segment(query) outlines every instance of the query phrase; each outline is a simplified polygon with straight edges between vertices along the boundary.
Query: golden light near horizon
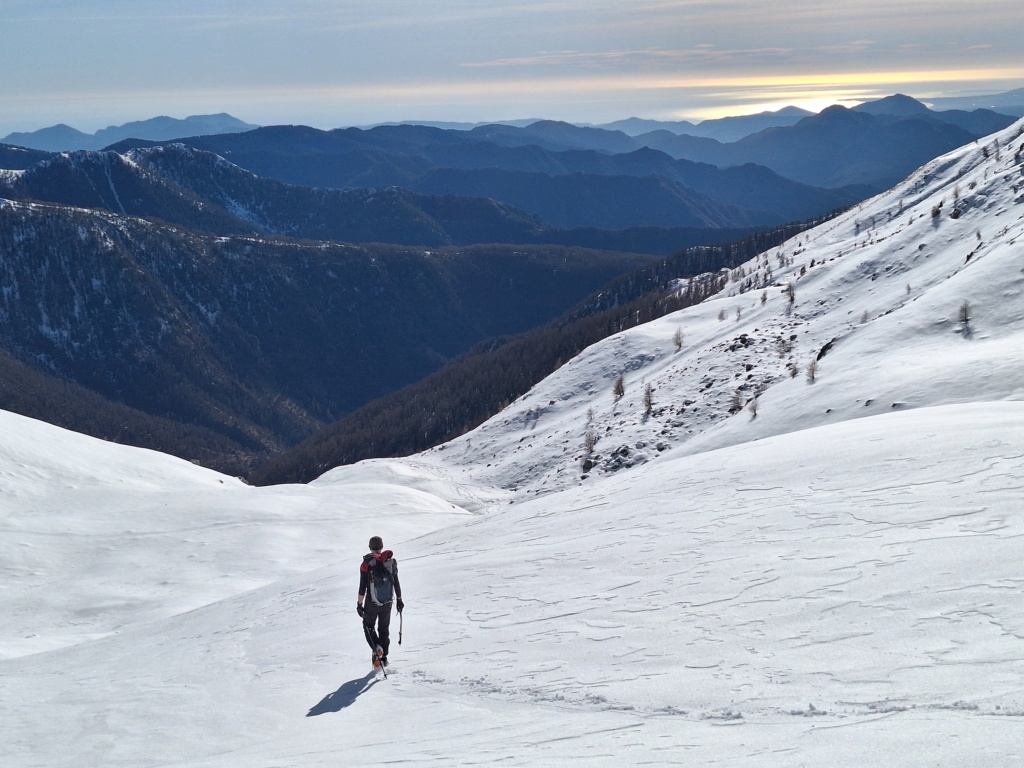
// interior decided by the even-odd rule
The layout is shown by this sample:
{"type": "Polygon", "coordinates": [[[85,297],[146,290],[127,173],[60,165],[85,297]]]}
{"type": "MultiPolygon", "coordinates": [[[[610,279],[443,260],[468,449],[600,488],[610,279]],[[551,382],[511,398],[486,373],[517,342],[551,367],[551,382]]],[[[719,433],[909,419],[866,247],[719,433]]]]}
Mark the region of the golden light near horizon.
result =
{"type": "Polygon", "coordinates": [[[548,109],[571,97],[577,104],[611,102],[626,104],[653,95],[664,106],[636,116],[653,118],[699,120],[772,111],[792,105],[815,113],[835,104],[850,107],[902,91],[919,99],[940,94],[943,86],[981,82],[1007,83],[1007,89],[1024,80],[1024,67],[1011,69],[848,72],[820,74],[772,74],[745,76],[685,76],[634,74],[553,75],[545,77],[492,77],[463,80],[436,80],[392,83],[371,88],[361,86],[321,87],[292,91],[293,98],[302,95],[312,100],[355,97],[384,102],[403,102],[412,110],[422,103],[444,101],[453,105],[461,102],[504,107],[525,112],[548,109]]]}
{"type": "Polygon", "coordinates": [[[619,75],[583,75],[457,79],[398,80],[388,83],[364,84],[314,85],[285,89],[251,89],[250,93],[291,93],[299,97],[336,98],[348,95],[386,99],[401,97],[455,97],[474,98],[489,94],[503,99],[519,93],[530,93],[539,97],[550,94],[602,92],[676,90],[681,91],[703,89],[709,96],[752,104],[776,104],[783,100],[822,103],[830,100],[853,101],[871,97],[880,90],[899,85],[915,85],[920,90],[939,83],[962,83],[1024,80],[1024,67],[1014,69],[901,71],[810,74],[699,76],[629,74],[619,75]]]}
{"type": "Polygon", "coordinates": [[[703,94],[712,103],[706,107],[677,110],[674,119],[709,119],[773,111],[792,106],[816,113],[832,105],[853,106],[890,95],[902,89],[922,101],[942,94],[935,86],[983,81],[997,83],[1005,81],[1011,86],[1024,78],[1024,68],[991,70],[954,70],[863,72],[809,76],[802,75],[757,77],[748,79],[729,78],[716,84],[722,87],[703,94]]]}

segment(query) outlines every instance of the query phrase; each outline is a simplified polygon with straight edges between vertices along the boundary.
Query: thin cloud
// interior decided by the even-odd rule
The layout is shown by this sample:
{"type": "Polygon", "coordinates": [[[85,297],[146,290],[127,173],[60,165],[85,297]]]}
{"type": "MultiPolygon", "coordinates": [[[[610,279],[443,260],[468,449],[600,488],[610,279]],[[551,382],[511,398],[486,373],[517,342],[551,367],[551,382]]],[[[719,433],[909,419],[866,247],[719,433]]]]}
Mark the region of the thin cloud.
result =
{"type": "Polygon", "coordinates": [[[564,51],[538,54],[533,56],[498,59],[476,62],[467,62],[460,65],[469,68],[499,68],[580,66],[603,67],[642,66],[653,64],[664,64],[673,65],[699,63],[731,63],[743,61],[782,59],[792,54],[792,49],[778,47],[738,50],[724,50],[711,45],[700,45],[688,50],[630,50],[595,52],[564,51]]]}

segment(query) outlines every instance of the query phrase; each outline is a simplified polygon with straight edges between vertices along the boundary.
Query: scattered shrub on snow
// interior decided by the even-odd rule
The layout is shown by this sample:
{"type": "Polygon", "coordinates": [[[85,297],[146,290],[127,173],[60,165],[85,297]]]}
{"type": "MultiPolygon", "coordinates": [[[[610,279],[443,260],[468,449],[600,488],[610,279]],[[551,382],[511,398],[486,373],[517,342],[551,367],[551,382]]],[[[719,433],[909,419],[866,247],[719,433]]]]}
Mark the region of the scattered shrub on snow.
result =
{"type": "Polygon", "coordinates": [[[735,390],[730,400],[729,411],[730,414],[734,414],[743,409],[744,405],[742,394],[740,390],[735,390]]]}
{"type": "Polygon", "coordinates": [[[684,335],[682,329],[677,327],[674,333],[673,338],[673,342],[675,346],[676,352],[680,351],[683,345],[684,341],[684,335]]]}
{"type": "Polygon", "coordinates": [[[813,383],[816,381],[819,369],[818,363],[816,359],[814,359],[806,366],[806,374],[808,383],[813,383]]]}

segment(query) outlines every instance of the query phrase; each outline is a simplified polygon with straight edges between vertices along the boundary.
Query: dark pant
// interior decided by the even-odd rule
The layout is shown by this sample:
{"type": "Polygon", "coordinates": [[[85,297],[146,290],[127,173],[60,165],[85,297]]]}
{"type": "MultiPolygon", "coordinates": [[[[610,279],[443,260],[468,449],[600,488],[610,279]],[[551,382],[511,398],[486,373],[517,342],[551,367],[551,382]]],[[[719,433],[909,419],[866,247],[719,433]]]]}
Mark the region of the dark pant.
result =
{"type": "Polygon", "coordinates": [[[382,605],[378,605],[367,599],[364,603],[364,614],[363,618],[364,632],[368,643],[373,650],[379,644],[385,657],[388,653],[390,639],[389,635],[392,602],[382,605]]]}

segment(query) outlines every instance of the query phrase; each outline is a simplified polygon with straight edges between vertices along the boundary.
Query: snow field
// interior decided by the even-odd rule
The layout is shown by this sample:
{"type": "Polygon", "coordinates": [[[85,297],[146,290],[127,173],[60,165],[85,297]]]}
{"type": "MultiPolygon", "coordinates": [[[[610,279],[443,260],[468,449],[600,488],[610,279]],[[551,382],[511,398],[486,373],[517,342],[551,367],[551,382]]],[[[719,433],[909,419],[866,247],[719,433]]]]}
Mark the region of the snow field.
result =
{"type": "MultiPolygon", "coordinates": [[[[18,737],[4,743],[12,765],[338,765],[379,761],[382,720],[390,763],[551,765],[574,757],[596,765],[732,760],[747,765],[844,765],[880,757],[881,743],[900,748],[900,765],[1006,765],[1024,749],[1024,717],[1020,542],[1024,527],[1019,501],[1024,404],[1000,403],[936,408],[879,416],[656,463],[608,479],[595,489],[579,488],[518,503],[397,545],[408,602],[405,643],[393,649],[394,670],[386,683],[371,677],[352,602],[359,548],[330,567],[281,577],[268,585],[158,620],[147,616],[104,637],[1,662],[4,720],[18,737]]],[[[295,525],[292,532],[312,544],[322,532],[295,525]]],[[[150,556],[167,556],[157,541],[150,556]]]]}

